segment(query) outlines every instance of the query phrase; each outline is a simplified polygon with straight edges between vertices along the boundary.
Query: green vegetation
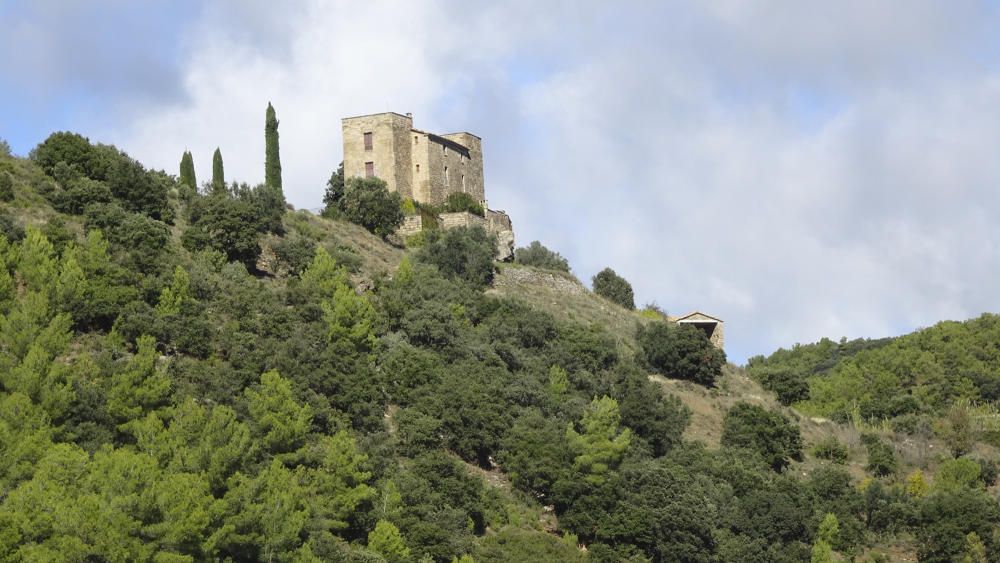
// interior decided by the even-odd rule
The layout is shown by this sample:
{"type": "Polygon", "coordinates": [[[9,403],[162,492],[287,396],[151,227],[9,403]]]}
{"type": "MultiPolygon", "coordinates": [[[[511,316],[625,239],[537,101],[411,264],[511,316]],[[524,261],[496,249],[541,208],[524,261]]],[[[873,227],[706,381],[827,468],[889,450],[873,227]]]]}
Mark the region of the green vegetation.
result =
{"type": "MultiPolygon", "coordinates": [[[[344,218],[363,227],[382,238],[386,238],[396,230],[403,221],[402,201],[398,193],[389,191],[384,181],[378,178],[348,178],[342,195],[335,199],[335,193],[328,190],[327,195],[334,204],[337,212],[344,218]]],[[[328,203],[328,210],[333,211],[328,203]]],[[[334,184],[328,184],[332,189],[334,184]]],[[[332,177],[330,182],[335,182],[332,177]]]]}
{"type": "Polygon", "coordinates": [[[726,361],[724,352],[712,345],[702,330],[690,325],[674,325],[664,322],[653,322],[646,325],[640,325],[636,337],[640,347],[639,358],[650,370],[670,378],[687,380],[707,386],[712,386],[726,361]]]}
{"type": "Polygon", "coordinates": [[[265,185],[276,189],[282,191],[282,182],[280,158],[278,126],[279,125],[274,108],[269,101],[266,111],[265,120],[265,185]]]}
{"type": "MultiPolygon", "coordinates": [[[[491,239],[482,229],[429,230],[419,250],[392,247],[358,224],[285,210],[279,188],[236,184],[182,198],[179,180],[137,164],[117,149],[61,132],[40,145],[30,160],[0,155],[0,169],[12,176],[14,200],[0,203],[0,502],[0,560],[231,561],[790,561],[851,559],[872,547],[902,547],[928,561],[951,561],[996,551],[1000,510],[991,494],[998,470],[970,403],[944,404],[929,426],[899,416],[899,428],[931,428],[951,446],[917,472],[887,431],[872,432],[845,442],[817,439],[817,426],[787,410],[737,402],[721,421],[721,448],[685,439],[691,423],[704,423],[704,405],[687,406],[663,388],[719,405],[740,371],[730,365],[719,378],[723,358],[699,331],[644,318],[584,291],[567,274],[514,264],[501,267],[540,279],[502,290],[491,239]],[[818,457],[801,463],[804,435],[818,457]],[[552,294],[531,283],[552,283],[552,294]]],[[[336,216],[348,215],[351,180],[332,202],[336,216]]]]}
{"type": "Polygon", "coordinates": [[[333,173],[327,183],[327,187],[324,193],[323,202],[325,206],[324,211],[324,215],[332,213],[336,214],[337,207],[345,192],[345,181],[343,163],[342,161],[333,173]]]}
{"type": "Polygon", "coordinates": [[[738,403],[726,413],[721,441],[723,446],[747,449],[760,456],[762,460],[774,470],[779,471],[785,468],[792,459],[801,459],[802,447],[799,429],[780,413],[769,411],[761,406],[744,403],[738,403]]]}
{"type": "Polygon", "coordinates": [[[493,258],[495,254],[495,240],[481,227],[461,227],[446,231],[436,230],[428,231],[417,255],[420,260],[426,263],[435,265],[441,273],[449,277],[462,280],[476,287],[483,288],[491,282],[494,271],[493,258]]]}
{"type": "Polygon", "coordinates": [[[188,151],[184,151],[179,167],[179,189],[192,194],[196,192],[198,187],[197,183],[192,154],[188,151]]]}
{"type": "Polygon", "coordinates": [[[4,201],[8,202],[13,200],[15,196],[13,186],[13,177],[8,171],[0,171],[0,201],[4,201]]]}
{"type": "Polygon", "coordinates": [[[592,282],[594,292],[599,295],[608,299],[617,304],[630,310],[635,309],[634,296],[633,290],[631,284],[626,280],[618,275],[610,268],[605,268],[593,277],[592,282]]]}
{"type": "Polygon", "coordinates": [[[516,263],[540,268],[560,271],[569,273],[570,269],[568,261],[557,252],[548,249],[537,240],[532,242],[526,247],[521,247],[516,249],[514,259],[516,263]]]}
{"type": "Polygon", "coordinates": [[[862,340],[834,342],[828,339],[809,345],[797,345],[789,350],[780,350],[768,357],[750,358],[748,369],[751,375],[790,404],[795,403],[807,411],[845,421],[856,413],[862,420],[896,419],[938,416],[963,401],[1000,401],[1000,349],[995,345],[1000,338],[1000,315],[985,314],[979,318],[963,322],[948,321],[902,337],[878,340],[862,340]]]}
{"type": "Polygon", "coordinates": [[[449,195],[443,207],[443,211],[448,212],[467,212],[484,217],[485,213],[481,203],[477,201],[468,194],[463,192],[456,192],[449,195]]]}
{"type": "Polygon", "coordinates": [[[214,194],[220,194],[226,191],[226,186],[223,160],[220,148],[216,148],[213,154],[213,161],[211,191],[214,194]]]}
{"type": "Polygon", "coordinates": [[[812,455],[817,458],[832,461],[835,463],[842,464],[846,463],[849,453],[848,447],[832,435],[823,439],[814,445],[811,451],[812,455]]]}

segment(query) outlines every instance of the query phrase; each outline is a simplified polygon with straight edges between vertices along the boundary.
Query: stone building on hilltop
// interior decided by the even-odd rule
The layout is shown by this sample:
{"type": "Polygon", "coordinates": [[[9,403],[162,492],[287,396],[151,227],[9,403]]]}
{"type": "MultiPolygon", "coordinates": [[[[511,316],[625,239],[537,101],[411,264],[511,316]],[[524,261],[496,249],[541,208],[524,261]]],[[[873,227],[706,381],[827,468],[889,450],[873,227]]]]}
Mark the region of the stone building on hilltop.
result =
{"type": "MultiPolygon", "coordinates": [[[[485,196],[482,143],[478,136],[465,132],[439,135],[413,128],[412,114],[403,115],[393,112],[342,118],[344,177],[377,177],[385,181],[390,191],[398,192],[402,197],[427,206],[443,207],[452,193],[465,193],[482,206],[485,217],[465,211],[454,213],[440,213],[437,224],[444,228],[479,225],[498,236],[498,257],[505,260],[512,256],[514,241],[511,221],[505,212],[489,209],[485,196]]],[[[407,217],[398,234],[408,236],[423,230],[426,219],[419,214],[407,217]]]]}

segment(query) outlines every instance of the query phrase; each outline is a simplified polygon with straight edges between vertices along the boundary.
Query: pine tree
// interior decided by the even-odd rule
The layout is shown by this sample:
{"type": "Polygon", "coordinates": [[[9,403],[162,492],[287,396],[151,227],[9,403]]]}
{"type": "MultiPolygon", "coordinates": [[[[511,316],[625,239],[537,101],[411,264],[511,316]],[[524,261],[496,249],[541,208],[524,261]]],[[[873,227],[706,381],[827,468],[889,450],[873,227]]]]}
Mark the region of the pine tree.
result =
{"type": "Polygon", "coordinates": [[[584,413],[581,425],[584,433],[578,433],[572,423],[568,423],[566,435],[571,447],[577,454],[573,464],[574,468],[582,474],[585,481],[593,485],[599,485],[605,482],[608,472],[617,466],[631,442],[631,434],[629,429],[620,427],[621,417],[617,401],[607,396],[599,398],[595,397],[584,413]]]}
{"type": "Polygon", "coordinates": [[[223,161],[220,149],[218,148],[214,151],[213,160],[212,192],[216,194],[225,192],[226,188],[223,161]]]}
{"type": "Polygon", "coordinates": [[[368,545],[369,549],[381,555],[389,562],[406,561],[410,556],[410,550],[406,547],[405,542],[397,527],[390,522],[383,520],[379,520],[376,524],[375,529],[368,534],[368,545]]]}
{"type": "Polygon", "coordinates": [[[279,150],[278,122],[274,108],[269,101],[266,112],[265,127],[265,141],[266,145],[265,164],[265,185],[280,189],[282,188],[281,169],[279,150]]]}
{"type": "Polygon", "coordinates": [[[188,186],[195,189],[197,188],[197,184],[194,167],[192,154],[188,151],[184,151],[180,164],[180,175],[179,180],[180,184],[188,186]]]}

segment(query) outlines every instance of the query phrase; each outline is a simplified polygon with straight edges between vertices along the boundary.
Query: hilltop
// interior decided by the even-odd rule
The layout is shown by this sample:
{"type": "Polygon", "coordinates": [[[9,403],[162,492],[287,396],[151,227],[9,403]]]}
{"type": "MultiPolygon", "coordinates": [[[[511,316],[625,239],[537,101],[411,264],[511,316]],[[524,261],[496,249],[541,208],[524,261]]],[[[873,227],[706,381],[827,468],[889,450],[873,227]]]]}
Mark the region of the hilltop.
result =
{"type": "MultiPolygon", "coordinates": [[[[627,282],[615,277],[610,299],[582,285],[559,255],[539,245],[511,263],[494,263],[495,244],[483,229],[430,230],[404,243],[354,215],[350,205],[330,205],[322,215],[287,209],[280,186],[193,182],[147,168],[117,149],[64,133],[51,136],[27,159],[0,154],[0,552],[1,560],[191,561],[216,559],[294,561],[799,561],[826,557],[915,558],[941,561],[997,546],[996,451],[987,434],[975,434],[969,451],[951,452],[955,408],[983,409],[996,371],[992,316],[962,326],[976,348],[933,347],[949,338],[913,337],[921,343],[819,344],[733,367],[698,329],[673,325],[656,309],[635,310],[627,282]],[[852,367],[894,346],[975,367],[965,383],[886,421],[842,408],[852,367]],[[914,428],[932,427],[918,444],[900,419],[912,413],[914,428]]],[[[384,204],[384,186],[348,181],[338,199],[356,189],[384,204]]]]}

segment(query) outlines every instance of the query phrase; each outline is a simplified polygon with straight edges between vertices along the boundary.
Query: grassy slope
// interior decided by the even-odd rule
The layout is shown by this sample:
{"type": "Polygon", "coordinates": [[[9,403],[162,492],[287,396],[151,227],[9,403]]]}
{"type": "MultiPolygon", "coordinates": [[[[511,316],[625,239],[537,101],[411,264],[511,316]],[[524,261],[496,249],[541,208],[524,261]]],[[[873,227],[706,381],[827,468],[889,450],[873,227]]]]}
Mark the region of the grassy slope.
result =
{"type": "Polygon", "coordinates": [[[570,321],[589,325],[595,323],[604,327],[616,337],[620,350],[632,353],[636,348],[635,334],[637,323],[646,323],[650,320],[634,311],[630,311],[588,290],[573,275],[516,264],[500,264],[490,294],[519,299],[563,321],[570,321]]]}

